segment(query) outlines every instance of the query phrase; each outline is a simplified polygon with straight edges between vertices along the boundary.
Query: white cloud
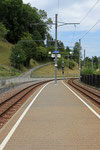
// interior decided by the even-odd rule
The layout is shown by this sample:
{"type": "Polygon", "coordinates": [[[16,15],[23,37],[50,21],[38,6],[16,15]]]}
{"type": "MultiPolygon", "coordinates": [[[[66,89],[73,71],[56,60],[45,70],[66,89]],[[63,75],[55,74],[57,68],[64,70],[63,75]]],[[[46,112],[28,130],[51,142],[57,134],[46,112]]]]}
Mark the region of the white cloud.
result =
{"type": "MultiPolygon", "coordinates": [[[[89,0],[88,1],[86,0],[60,0],[59,7],[59,14],[58,17],[59,17],[59,21],[70,22],[80,22],[81,20],[86,14],[89,10],[93,6],[96,1],[97,0],[91,0],[93,1],[89,0]]],[[[58,0],[48,0],[50,1],[46,0],[23,0],[24,3],[30,3],[33,7],[37,7],[39,9],[43,9],[47,11],[48,15],[48,16],[53,18],[55,17],[55,13],[57,13],[58,12],[57,7],[58,9],[58,0]]],[[[80,31],[84,31],[87,30],[93,26],[97,21],[98,19],[99,21],[100,14],[99,16],[100,12],[100,2],[99,2],[92,11],[86,18],[82,23],[79,28],[80,31]]],[[[62,31],[69,31],[66,27],[61,28],[63,29],[59,29],[62,31]]],[[[100,27],[98,26],[96,26],[95,29],[96,30],[100,29],[100,27]]],[[[71,29],[70,27],[70,30],[72,30],[73,30],[73,28],[71,29]]]]}
{"type": "Polygon", "coordinates": [[[43,9],[48,11],[49,8],[53,6],[54,2],[54,0],[50,0],[48,3],[48,0],[23,0],[24,3],[30,3],[33,7],[37,7],[39,9],[43,9]]]}

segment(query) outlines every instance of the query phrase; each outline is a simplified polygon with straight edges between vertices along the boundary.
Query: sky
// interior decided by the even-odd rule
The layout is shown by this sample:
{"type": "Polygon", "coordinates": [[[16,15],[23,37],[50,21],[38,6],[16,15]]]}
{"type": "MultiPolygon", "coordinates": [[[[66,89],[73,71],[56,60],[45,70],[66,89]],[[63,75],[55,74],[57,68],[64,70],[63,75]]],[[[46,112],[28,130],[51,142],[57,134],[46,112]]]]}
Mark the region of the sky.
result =
{"type": "MultiPolygon", "coordinates": [[[[75,42],[78,42],[80,38],[81,39],[82,37],[81,46],[82,46],[82,55],[84,51],[84,48],[86,50],[86,56],[88,56],[88,57],[97,56],[100,57],[100,22],[94,27],[93,26],[100,20],[100,0],[23,0],[24,3],[30,3],[32,7],[35,7],[39,9],[45,10],[47,12],[48,18],[50,17],[53,20],[53,23],[55,21],[55,14],[58,14],[58,22],[65,22],[65,23],[81,23],[78,25],[66,25],[58,28],[58,40],[61,40],[64,43],[65,46],[68,46],[72,48],[75,45],[75,42]],[[86,36],[84,36],[93,27],[93,29],[86,36]],[[95,6],[94,8],[93,6],[95,6]],[[82,38],[84,36],[84,38],[82,38]]],[[[50,33],[53,36],[53,38],[55,38],[55,28],[53,26],[52,29],[50,30],[50,33]]]]}

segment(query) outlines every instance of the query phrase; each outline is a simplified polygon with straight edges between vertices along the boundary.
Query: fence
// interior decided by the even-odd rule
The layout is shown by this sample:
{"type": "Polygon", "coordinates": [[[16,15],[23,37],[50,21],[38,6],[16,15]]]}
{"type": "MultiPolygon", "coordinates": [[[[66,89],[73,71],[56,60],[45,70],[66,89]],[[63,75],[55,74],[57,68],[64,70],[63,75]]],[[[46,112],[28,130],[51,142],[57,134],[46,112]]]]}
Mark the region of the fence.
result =
{"type": "Polygon", "coordinates": [[[96,75],[95,74],[91,75],[81,75],[81,81],[85,83],[86,84],[100,88],[100,75],[96,75]]]}

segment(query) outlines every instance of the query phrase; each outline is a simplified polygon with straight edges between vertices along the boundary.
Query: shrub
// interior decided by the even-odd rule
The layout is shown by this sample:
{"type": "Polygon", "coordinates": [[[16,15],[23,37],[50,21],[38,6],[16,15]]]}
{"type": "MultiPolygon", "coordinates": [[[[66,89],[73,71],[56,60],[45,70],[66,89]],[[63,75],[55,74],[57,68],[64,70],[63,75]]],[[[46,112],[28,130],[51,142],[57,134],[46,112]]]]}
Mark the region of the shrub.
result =
{"type": "Polygon", "coordinates": [[[65,65],[65,59],[62,57],[58,59],[57,63],[58,67],[57,65],[58,69],[62,68],[62,62],[64,59],[64,67],[65,65]]]}
{"type": "Polygon", "coordinates": [[[36,54],[35,55],[35,59],[38,61],[42,61],[46,60],[48,56],[48,52],[47,49],[41,46],[39,47],[37,47],[36,54]]]}
{"type": "Polygon", "coordinates": [[[93,68],[88,68],[88,67],[84,69],[81,71],[82,76],[83,75],[90,75],[94,73],[95,72],[91,69],[93,68]]]}
{"type": "Polygon", "coordinates": [[[0,23],[0,40],[4,40],[6,35],[7,35],[7,33],[8,31],[2,23],[0,23]]]}
{"type": "Polygon", "coordinates": [[[20,44],[16,44],[15,47],[14,46],[11,50],[11,54],[10,58],[11,66],[13,66],[15,68],[20,69],[21,68],[21,64],[22,66],[26,60],[26,57],[24,52],[20,44]]]}

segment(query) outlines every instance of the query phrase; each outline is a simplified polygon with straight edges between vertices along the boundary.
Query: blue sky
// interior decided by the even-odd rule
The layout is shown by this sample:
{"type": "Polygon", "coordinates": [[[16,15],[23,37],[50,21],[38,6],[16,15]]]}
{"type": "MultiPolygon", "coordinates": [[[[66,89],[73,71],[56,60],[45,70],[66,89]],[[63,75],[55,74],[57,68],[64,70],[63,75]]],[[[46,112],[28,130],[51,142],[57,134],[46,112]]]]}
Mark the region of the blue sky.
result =
{"type": "MultiPolygon", "coordinates": [[[[44,9],[47,13],[49,18],[50,16],[54,22],[55,20],[55,15],[57,12],[58,16],[58,21],[70,23],[71,22],[80,22],[82,19],[93,6],[97,1],[97,3],[96,5],[92,10],[85,18],[80,25],[77,25],[76,27],[73,25],[70,26],[68,25],[61,27],[58,28],[58,40],[62,40],[65,46],[71,46],[71,47],[88,31],[99,19],[100,21],[100,0],[96,1],[98,0],[23,0],[24,3],[29,3],[32,5],[30,6],[36,7],[39,9],[44,9]]],[[[100,56],[100,23],[98,23],[82,40],[82,54],[85,48],[86,51],[86,56],[92,57],[93,56],[100,56]]],[[[53,27],[50,33],[55,39],[55,32],[54,27],[53,27]]]]}

